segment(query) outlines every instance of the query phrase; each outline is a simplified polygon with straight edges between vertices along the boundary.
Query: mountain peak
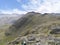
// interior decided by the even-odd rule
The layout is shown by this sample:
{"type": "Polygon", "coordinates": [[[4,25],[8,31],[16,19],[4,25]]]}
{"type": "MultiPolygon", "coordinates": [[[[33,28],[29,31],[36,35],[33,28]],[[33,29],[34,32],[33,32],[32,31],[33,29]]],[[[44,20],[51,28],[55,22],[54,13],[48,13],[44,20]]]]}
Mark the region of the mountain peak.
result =
{"type": "Polygon", "coordinates": [[[40,14],[40,13],[32,11],[33,12],[29,12],[26,14],[32,14],[32,15],[36,14],[40,14]]]}

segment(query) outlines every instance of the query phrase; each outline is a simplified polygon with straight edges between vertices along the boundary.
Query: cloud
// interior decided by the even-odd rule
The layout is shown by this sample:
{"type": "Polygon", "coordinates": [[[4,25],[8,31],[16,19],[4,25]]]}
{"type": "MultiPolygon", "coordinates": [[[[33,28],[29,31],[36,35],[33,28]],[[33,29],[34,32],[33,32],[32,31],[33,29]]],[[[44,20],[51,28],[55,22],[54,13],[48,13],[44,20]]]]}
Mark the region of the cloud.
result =
{"type": "Polygon", "coordinates": [[[60,1],[58,0],[45,0],[47,1],[43,1],[45,2],[39,7],[37,11],[40,12],[46,13],[44,12],[53,13],[60,13],[60,1]]]}
{"type": "Polygon", "coordinates": [[[0,10],[0,13],[5,14],[25,14],[26,12],[25,11],[21,11],[18,9],[14,9],[12,10],[8,11],[10,10],[0,10]]]}
{"type": "Polygon", "coordinates": [[[60,0],[27,0],[29,1],[24,4],[24,3],[22,2],[26,0],[15,0],[19,3],[23,3],[21,4],[20,5],[24,11],[18,9],[18,8],[10,10],[0,10],[0,13],[9,14],[14,14],[12,13],[21,14],[25,14],[27,12],[33,11],[43,13],[60,13],[60,0]]]}
{"type": "Polygon", "coordinates": [[[42,13],[60,13],[60,0],[29,0],[28,4],[22,4],[22,8],[26,11],[34,11],[42,13]]]}
{"type": "Polygon", "coordinates": [[[15,0],[20,3],[22,0],[15,0]]]}
{"type": "Polygon", "coordinates": [[[23,4],[22,7],[25,11],[34,11],[40,6],[40,2],[42,1],[36,0],[29,0],[28,4],[23,4]]]}

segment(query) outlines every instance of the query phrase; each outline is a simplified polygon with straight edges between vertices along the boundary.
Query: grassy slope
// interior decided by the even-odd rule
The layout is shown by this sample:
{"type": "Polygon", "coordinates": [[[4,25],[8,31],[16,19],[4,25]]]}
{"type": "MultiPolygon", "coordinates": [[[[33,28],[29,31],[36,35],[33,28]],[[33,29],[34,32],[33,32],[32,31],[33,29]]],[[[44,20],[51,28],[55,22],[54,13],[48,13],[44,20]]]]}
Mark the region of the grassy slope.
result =
{"type": "Polygon", "coordinates": [[[6,45],[7,43],[8,42],[13,40],[14,38],[15,37],[7,36],[9,37],[5,36],[5,32],[9,27],[11,25],[5,25],[1,27],[0,28],[0,45],[6,45]]]}

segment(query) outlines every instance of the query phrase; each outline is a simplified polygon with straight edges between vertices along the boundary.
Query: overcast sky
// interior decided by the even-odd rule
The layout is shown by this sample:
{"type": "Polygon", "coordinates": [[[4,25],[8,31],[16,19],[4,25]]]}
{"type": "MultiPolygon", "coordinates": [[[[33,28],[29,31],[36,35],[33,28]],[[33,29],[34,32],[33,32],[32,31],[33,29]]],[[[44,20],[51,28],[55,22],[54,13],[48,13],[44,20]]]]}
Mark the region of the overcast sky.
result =
{"type": "Polygon", "coordinates": [[[21,14],[32,11],[43,13],[60,13],[60,0],[0,0],[0,13],[9,14],[16,13],[21,14]]]}

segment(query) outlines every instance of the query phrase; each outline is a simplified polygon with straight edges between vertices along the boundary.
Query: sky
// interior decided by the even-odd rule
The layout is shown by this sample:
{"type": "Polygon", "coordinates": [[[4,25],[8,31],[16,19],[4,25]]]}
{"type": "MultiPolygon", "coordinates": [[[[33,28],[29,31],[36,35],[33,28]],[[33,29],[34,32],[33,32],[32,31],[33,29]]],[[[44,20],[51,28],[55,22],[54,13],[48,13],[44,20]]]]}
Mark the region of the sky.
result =
{"type": "Polygon", "coordinates": [[[14,14],[12,13],[21,14],[25,14],[25,13],[33,11],[43,13],[60,13],[60,0],[0,0],[0,13],[9,14],[14,14]]]}

